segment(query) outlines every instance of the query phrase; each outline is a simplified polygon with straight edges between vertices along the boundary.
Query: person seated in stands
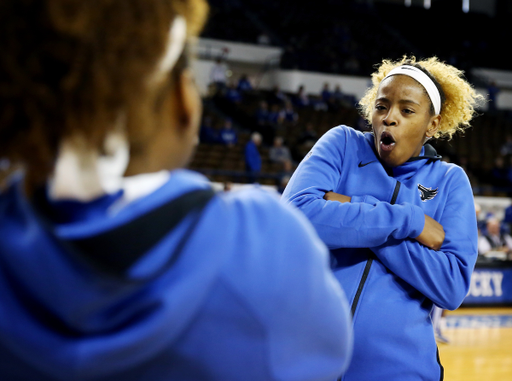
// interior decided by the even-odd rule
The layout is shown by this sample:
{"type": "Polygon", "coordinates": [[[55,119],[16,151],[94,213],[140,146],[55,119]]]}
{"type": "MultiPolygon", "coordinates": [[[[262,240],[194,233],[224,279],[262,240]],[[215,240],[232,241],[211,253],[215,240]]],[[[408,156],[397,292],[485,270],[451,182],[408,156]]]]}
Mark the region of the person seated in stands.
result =
{"type": "Polygon", "coordinates": [[[291,161],[291,156],[290,151],[288,147],[284,145],[284,139],[279,136],[274,138],[273,146],[269,150],[269,159],[273,162],[282,164],[284,167],[284,162],[291,161]]]}
{"type": "Polygon", "coordinates": [[[283,111],[283,120],[290,125],[296,125],[299,119],[299,115],[298,114],[295,110],[291,101],[286,101],[285,103],[285,107],[283,111]]]}
{"type": "Polygon", "coordinates": [[[270,106],[276,104],[283,107],[284,103],[288,100],[288,98],[278,85],[275,85],[272,90],[268,97],[267,101],[270,106]]]}
{"type": "MultiPolygon", "coordinates": [[[[255,112],[255,123],[251,129],[252,132],[257,132],[262,135],[262,139],[265,145],[271,145],[277,128],[277,118],[275,113],[270,111],[267,101],[261,100],[258,107],[255,112]]],[[[279,104],[272,104],[273,110],[279,110],[279,104]]]]}
{"type": "Polygon", "coordinates": [[[238,139],[237,131],[233,128],[233,124],[231,119],[230,118],[226,118],[223,126],[219,132],[219,141],[220,143],[229,147],[233,147],[237,143],[238,139]]]}
{"type": "Polygon", "coordinates": [[[337,84],[334,89],[332,96],[334,104],[339,107],[342,105],[342,100],[343,102],[344,95],[341,89],[341,85],[337,84]]]}
{"type": "Polygon", "coordinates": [[[308,122],[305,127],[305,131],[301,134],[297,142],[299,145],[303,145],[308,147],[309,148],[310,148],[315,144],[318,139],[318,134],[314,127],[313,123],[309,122],[308,122]]]}
{"type": "Polygon", "coordinates": [[[310,100],[307,94],[306,94],[304,85],[300,85],[293,99],[294,105],[299,108],[303,108],[310,105],[310,100]]]}
{"type": "Polygon", "coordinates": [[[293,175],[294,166],[292,161],[291,160],[287,160],[283,162],[283,167],[278,177],[278,191],[281,195],[283,193],[290,180],[292,175],[293,175]]]}
{"type": "Polygon", "coordinates": [[[258,107],[255,112],[254,116],[258,125],[261,126],[268,124],[268,119],[269,113],[268,104],[265,100],[261,100],[263,101],[260,101],[258,107]]]}
{"type": "Polygon", "coordinates": [[[325,82],[322,89],[321,94],[321,98],[327,105],[330,101],[331,102],[332,95],[333,95],[331,91],[330,92],[329,83],[327,82],[325,82]]]}
{"type": "Polygon", "coordinates": [[[242,74],[237,84],[237,90],[243,94],[244,93],[252,91],[253,89],[252,85],[247,75],[248,74],[242,74]]]}
{"type": "Polygon", "coordinates": [[[245,157],[245,164],[249,182],[254,183],[257,179],[257,177],[261,171],[262,161],[258,148],[261,144],[262,140],[261,134],[255,132],[251,134],[251,138],[246,145],[244,153],[245,157]]]}
{"type": "Polygon", "coordinates": [[[330,89],[329,83],[325,82],[321,91],[320,95],[322,104],[330,111],[335,110],[336,107],[335,104],[333,92],[330,89]]]}
{"type": "Polygon", "coordinates": [[[486,232],[478,238],[478,249],[479,255],[488,255],[492,252],[499,252],[504,253],[503,258],[507,258],[512,252],[512,237],[506,232],[502,231],[500,221],[494,217],[490,217],[486,223],[486,232]]]}
{"type": "Polygon", "coordinates": [[[228,101],[234,104],[239,105],[242,101],[242,95],[240,91],[238,89],[236,84],[232,81],[231,80],[225,91],[224,96],[228,101]]]}
{"type": "Polygon", "coordinates": [[[284,110],[277,104],[273,104],[268,115],[268,122],[275,128],[277,128],[283,123],[285,115],[284,110]]]}
{"type": "Polygon", "coordinates": [[[219,139],[218,135],[218,131],[214,128],[212,122],[212,118],[209,116],[205,116],[201,125],[200,130],[200,142],[203,143],[210,144],[214,143],[218,143],[219,139]]]}
{"type": "Polygon", "coordinates": [[[505,159],[501,156],[497,156],[494,161],[494,165],[491,170],[491,182],[494,187],[502,189],[507,187],[510,185],[509,176],[510,169],[505,165],[505,159]]]}

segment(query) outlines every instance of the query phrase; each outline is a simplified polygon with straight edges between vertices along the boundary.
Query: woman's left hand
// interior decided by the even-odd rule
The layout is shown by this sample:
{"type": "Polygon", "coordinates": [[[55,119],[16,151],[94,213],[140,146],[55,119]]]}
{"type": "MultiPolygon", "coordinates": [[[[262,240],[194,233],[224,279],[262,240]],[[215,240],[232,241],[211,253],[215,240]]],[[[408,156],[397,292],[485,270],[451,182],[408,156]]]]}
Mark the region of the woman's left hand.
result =
{"type": "Polygon", "coordinates": [[[330,191],[331,192],[326,192],[323,198],[326,200],[342,202],[341,203],[351,202],[351,197],[347,196],[337,193],[330,191]]]}

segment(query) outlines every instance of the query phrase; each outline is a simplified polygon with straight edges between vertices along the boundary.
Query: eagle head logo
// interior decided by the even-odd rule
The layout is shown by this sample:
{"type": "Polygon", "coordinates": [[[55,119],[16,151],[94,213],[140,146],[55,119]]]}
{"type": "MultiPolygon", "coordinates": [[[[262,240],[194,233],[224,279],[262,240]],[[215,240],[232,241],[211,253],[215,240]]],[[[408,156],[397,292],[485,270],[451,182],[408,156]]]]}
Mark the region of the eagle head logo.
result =
{"type": "Polygon", "coordinates": [[[438,193],[438,188],[434,189],[430,188],[428,188],[420,184],[418,184],[418,189],[420,193],[421,201],[425,202],[434,198],[438,193]]]}

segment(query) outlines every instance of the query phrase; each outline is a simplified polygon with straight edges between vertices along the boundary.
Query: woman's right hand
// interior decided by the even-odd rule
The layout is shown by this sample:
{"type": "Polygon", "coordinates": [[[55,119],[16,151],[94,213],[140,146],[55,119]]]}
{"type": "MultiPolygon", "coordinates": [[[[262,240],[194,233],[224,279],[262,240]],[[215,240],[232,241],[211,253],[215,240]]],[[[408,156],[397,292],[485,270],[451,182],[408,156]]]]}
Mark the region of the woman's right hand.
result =
{"type": "Polygon", "coordinates": [[[425,222],[423,230],[421,234],[415,238],[418,242],[434,250],[439,250],[443,243],[445,238],[445,234],[443,226],[429,216],[425,215],[425,222]]]}

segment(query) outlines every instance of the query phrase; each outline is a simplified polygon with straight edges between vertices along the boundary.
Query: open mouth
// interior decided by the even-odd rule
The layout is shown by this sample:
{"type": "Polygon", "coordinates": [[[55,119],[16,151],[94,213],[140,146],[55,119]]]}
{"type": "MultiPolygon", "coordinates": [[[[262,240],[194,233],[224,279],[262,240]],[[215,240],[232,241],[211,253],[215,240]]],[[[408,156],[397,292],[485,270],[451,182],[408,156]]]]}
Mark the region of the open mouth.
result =
{"type": "Polygon", "coordinates": [[[394,148],[396,143],[394,138],[393,137],[389,132],[385,131],[381,133],[380,142],[380,148],[385,151],[390,151],[394,148]]]}

